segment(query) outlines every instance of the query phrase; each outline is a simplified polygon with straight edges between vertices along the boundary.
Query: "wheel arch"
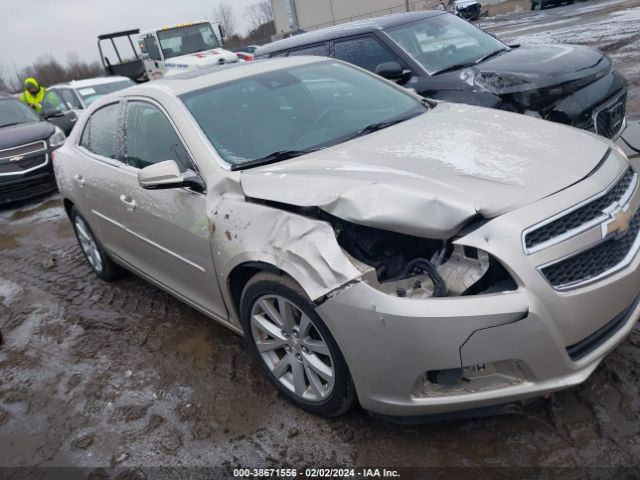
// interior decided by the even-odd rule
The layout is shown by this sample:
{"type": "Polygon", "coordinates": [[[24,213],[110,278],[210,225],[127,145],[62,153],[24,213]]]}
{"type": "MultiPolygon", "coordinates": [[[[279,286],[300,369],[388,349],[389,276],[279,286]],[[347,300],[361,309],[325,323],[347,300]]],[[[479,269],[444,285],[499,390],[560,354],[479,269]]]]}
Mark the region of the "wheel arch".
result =
{"type": "Polygon", "coordinates": [[[236,318],[240,319],[240,302],[243,290],[249,281],[257,274],[263,272],[270,272],[281,276],[286,275],[295,281],[295,278],[287,272],[270,263],[259,261],[247,261],[237,265],[232,269],[227,278],[227,287],[236,318]]]}
{"type": "Polygon", "coordinates": [[[71,200],[67,198],[63,198],[63,206],[68,217],[70,218],[71,210],[74,206],[74,204],[71,200]]]}

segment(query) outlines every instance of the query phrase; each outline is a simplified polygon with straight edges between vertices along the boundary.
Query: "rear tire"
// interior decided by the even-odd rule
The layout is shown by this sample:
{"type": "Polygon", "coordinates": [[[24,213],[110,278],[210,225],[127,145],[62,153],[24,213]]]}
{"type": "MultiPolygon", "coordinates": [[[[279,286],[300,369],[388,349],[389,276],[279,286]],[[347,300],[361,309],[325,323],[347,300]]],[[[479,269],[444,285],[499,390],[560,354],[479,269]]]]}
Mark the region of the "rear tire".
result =
{"type": "Polygon", "coordinates": [[[287,276],[263,272],[254,276],[247,284],[242,294],[240,304],[240,315],[248,346],[272,384],[291,402],[300,408],[314,414],[324,416],[336,416],[344,414],[354,405],[355,391],[346,362],[330,332],[315,310],[315,306],[297,283],[287,276]]]}
{"type": "Polygon", "coordinates": [[[79,245],[87,262],[98,278],[106,281],[110,281],[116,279],[123,273],[123,269],[111,259],[95,236],[88,224],[84,218],[75,207],[72,207],[69,214],[79,245]]]}

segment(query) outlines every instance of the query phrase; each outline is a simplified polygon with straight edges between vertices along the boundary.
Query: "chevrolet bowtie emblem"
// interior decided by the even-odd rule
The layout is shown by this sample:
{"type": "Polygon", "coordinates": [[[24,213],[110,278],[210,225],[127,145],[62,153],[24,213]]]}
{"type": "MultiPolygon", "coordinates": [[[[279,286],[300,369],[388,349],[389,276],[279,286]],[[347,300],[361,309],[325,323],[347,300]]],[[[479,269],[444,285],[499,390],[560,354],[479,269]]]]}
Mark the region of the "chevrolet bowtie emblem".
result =
{"type": "Polygon", "coordinates": [[[627,230],[629,227],[632,216],[628,208],[626,211],[622,209],[612,215],[612,219],[607,225],[607,231],[606,229],[607,236],[616,233],[621,233],[627,230]]]}
{"type": "Polygon", "coordinates": [[[21,161],[24,157],[25,156],[19,155],[15,156],[13,156],[9,158],[9,162],[17,162],[21,161]]]}

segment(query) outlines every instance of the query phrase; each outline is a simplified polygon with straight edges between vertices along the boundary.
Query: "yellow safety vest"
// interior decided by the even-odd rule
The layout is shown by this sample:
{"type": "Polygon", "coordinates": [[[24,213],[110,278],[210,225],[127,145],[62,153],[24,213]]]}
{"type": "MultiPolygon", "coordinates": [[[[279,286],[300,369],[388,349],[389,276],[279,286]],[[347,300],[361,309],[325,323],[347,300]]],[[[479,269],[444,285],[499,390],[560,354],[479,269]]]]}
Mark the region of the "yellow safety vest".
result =
{"type": "Polygon", "coordinates": [[[42,104],[44,97],[46,89],[40,86],[37,81],[33,78],[27,78],[25,81],[25,90],[22,94],[20,98],[21,101],[35,109],[39,113],[42,109],[42,104]],[[26,89],[29,84],[32,84],[39,88],[37,95],[33,95],[26,89]]]}

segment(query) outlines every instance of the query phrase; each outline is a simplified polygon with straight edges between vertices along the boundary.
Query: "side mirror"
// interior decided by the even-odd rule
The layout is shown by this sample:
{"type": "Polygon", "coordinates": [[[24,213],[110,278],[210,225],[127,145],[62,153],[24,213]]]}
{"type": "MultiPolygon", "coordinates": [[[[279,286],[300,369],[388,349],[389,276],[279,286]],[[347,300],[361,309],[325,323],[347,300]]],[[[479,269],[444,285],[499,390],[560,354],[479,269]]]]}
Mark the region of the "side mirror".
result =
{"type": "Polygon", "coordinates": [[[43,110],[43,111],[42,115],[44,119],[57,118],[64,116],[65,114],[62,110],[58,109],[50,109],[46,110],[43,110]]]}
{"type": "Polygon", "coordinates": [[[375,73],[386,79],[398,82],[399,81],[404,81],[408,80],[411,74],[410,70],[403,70],[402,66],[399,63],[391,61],[380,64],[376,67],[375,73]]]}
{"type": "Polygon", "coordinates": [[[138,183],[142,188],[151,190],[154,189],[168,189],[188,187],[193,188],[198,191],[204,191],[204,185],[201,179],[195,172],[189,171],[182,173],[175,160],[169,160],[150,165],[138,171],[138,183]]]}

